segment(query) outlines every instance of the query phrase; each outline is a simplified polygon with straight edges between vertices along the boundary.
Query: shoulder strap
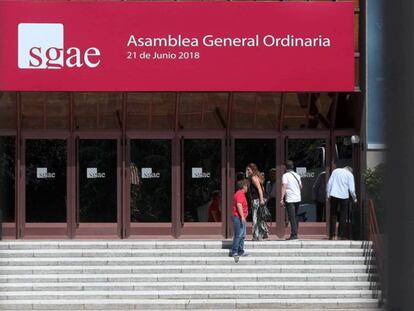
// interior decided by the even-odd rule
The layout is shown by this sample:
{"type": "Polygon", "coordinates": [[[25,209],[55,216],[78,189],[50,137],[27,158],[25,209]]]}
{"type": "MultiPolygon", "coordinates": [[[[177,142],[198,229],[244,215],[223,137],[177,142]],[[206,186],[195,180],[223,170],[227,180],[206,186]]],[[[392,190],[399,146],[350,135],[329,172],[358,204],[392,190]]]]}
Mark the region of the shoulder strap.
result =
{"type": "Polygon", "coordinates": [[[289,172],[295,179],[300,187],[301,187],[301,183],[298,179],[293,172],[289,171],[289,172]]]}

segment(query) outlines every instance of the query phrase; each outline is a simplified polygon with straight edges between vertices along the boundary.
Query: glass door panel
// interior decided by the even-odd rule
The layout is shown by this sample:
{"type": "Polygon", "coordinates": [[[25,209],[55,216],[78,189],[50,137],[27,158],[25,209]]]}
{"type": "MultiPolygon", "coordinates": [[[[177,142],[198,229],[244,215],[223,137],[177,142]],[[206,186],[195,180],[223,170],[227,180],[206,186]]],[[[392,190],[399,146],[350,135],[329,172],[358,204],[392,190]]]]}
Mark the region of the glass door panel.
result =
{"type": "Polygon", "coordinates": [[[131,151],[130,156],[130,211],[131,235],[153,234],[162,235],[171,235],[172,209],[172,147],[171,140],[165,139],[135,139],[130,142],[131,151]]]}
{"type": "Polygon", "coordinates": [[[118,186],[118,141],[115,139],[78,139],[78,181],[77,190],[78,194],[77,213],[77,225],[79,229],[86,228],[90,229],[80,233],[88,234],[99,234],[103,233],[112,234],[116,234],[117,230],[118,186]]]}
{"type": "Polygon", "coordinates": [[[0,237],[11,237],[15,236],[15,164],[15,137],[0,137],[0,237]]]}
{"type": "Polygon", "coordinates": [[[326,202],[326,159],[328,150],[326,147],[326,143],[325,139],[288,139],[287,146],[287,160],[293,161],[296,173],[300,175],[303,186],[301,194],[302,199],[297,217],[300,223],[310,223],[310,226],[303,226],[302,230],[299,224],[299,234],[325,234],[326,208],[325,204],[326,202]],[[312,227],[311,223],[323,223],[323,226],[312,227]]]}
{"type": "Polygon", "coordinates": [[[52,232],[63,235],[67,234],[67,141],[63,139],[26,139],[25,144],[25,220],[26,224],[25,235],[52,234],[52,232]]]}
{"type": "MultiPolygon", "coordinates": [[[[354,169],[354,176],[356,184],[356,189],[358,189],[358,179],[356,173],[358,169],[355,164],[355,158],[354,150],[355,146],[352,144],[350,136],[336,136],[335,155],[335,164],[336,168],[342,168],[348,166],[354,169]]],[[[350,201],[348,207],[346,218],[347,228],[347,236],[350,237],[354,234],[357,236],[359,235],[358,230],[358,222],[360,218],[358,214],[359,210],[359,204],[354,204],[350,201]],[[352,225],[354,222],[354,226],[352,225]]],[[[376,208],[378,221],[379,219],[379,224],[383,226],[381,222],[385,218],[382,214],[383,212],[380,208],[376,208]]]]}
{"type": "MultiPolygon", "coordinates": [[[[235,182],[241,179],[245,178],[245,174],[246,168],[249,163],[255,163],[260,171],[264,174],[264,187],[267,191],[266,195],[268,199],[267,205],[271,214],[270,232],[275,234],[276,220],[276,207],[277,209],[276,198],[277,188],[280,184],[276,179],[276,139],[235,139],[235,148],[234,155],[235,161],[234,165],[235,173],[235,182]]],[[[249,206],[249,216],[247,220],[251,223],[251,210],[250,201],[248,198],[249,206]]],[[[249,233],[251,230],[251,224],[249,224],[248,229],[249,233]]]]}
{"type": "Polygon", "coordinates": [[[222,233],[223,204],[222,195],[222,187],[223,183],[222,178],[222,139],[183,139],[182,160],[182,189],[183,193],[182,212],[182,234],[189,234],[196,233],[217,235],[222,233]]]}

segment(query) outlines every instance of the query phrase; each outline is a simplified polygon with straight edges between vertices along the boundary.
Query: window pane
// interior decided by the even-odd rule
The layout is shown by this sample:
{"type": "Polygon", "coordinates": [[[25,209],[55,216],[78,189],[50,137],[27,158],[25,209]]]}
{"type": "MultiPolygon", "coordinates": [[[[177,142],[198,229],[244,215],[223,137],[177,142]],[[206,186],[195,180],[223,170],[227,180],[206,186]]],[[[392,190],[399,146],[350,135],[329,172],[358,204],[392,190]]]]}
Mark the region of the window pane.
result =
{"type": "Polygon", "coordinates": [[[172,168],[171,157],[171,140],[153,140],[148,139],[144,140],[131,140],[131,161],[130,165],[131,181],[131,222],[150,223],[167,223],[171,222],[171,208],[172,204],[171,191],[172,183],[171,172],[172,168]]]}
{"type": "Polygon", "coordinates": [[[221,154],[222,142],[218,139],[186,139],[184,142],[184,179],[183,183],[184,193],[184,222],[221,222],[221,188],[222,182],[221,177],[221,154]]]}
{"type": "Polygon", "coordinates": [[[278,127],[278,122],[280,114],[281,98],[281,93],[234,93],[233,98],[233,104],[232,127],[238,129],[273,129],[278,127]]]}
{"type": "Polygon", "coordinates": [[[325,173],[326,157],[326,144],[325,140],[319,139],[289,139],[288,144],[288,159],[294,162],[296,172],[301,176],[302,185],[300,206],[298,213],[298,220],[301,222],[321,222],[326,220],[325,206],[326,194],[326,177],[325,173]]]}
{"type": "Polygon", "coordinates": [[[14,92],[0,92],[0,129],[15,129],[16,127],[16,93],[14,92]]]}
{"type": "Polygon", "coordinates": [[[311,93],[310,111],[308,127],[311,128],[329,128],[331,124],[331,119],[332,119],[331,115],[334,102],[335,98],[335,93],[311,93]]]}
{"type": "Polygon", "coordinates": [[[79,92],[81,93],[74,93],[74,103],[75,107],[74,110],[75,125],[76,129],[120,129],[122,125],[122,93],[114,92],[103,92],[85,93],[79,92]]]}
{"type": "Polygon", "coordinates": [[[361,112],[361,104],[360,96],[363,94],[355,93],[338,93],[338,104],[336,116],[336,123],[335,128],[353,128],[358,129],[360,128],[361,112]]]}
{"type": "Polygon", "coordinates": [[[338,168],[342,168],[346,166],[354,167],[353,166],[353,146],[351,141],[351,137],[347,136],[341,136],[336,138],[336,167],[338,168]]]}
{"type": "Polygon", "coordinates": [[[185,129],[203,128],[206,129],[222,129],[227,127],[228,99],[228,93],[180,93],[179,110],[179,124],[180,128],[185,129]]]}
{"type": "Polygon", "coordinates": [[[176,97],[175,93],[128,93],[127,98],[127,129],[174,129],[175,115],[175,107],[176,97]]]}
{"type": "Polygon", "coordinates": [[[81,139],[78,144],[79,174],[79,208],[77,217],[81,223],[117,223],[118,180],[117,167],[117,141],[114,139],[81,139]]]}
{"type": "Polygon", "coordinates": [[[285,129],[308,128],[309,114],[310,98],[309,94],[305,93],[284,93],[285,99],[285,104],[284,123],[283,125],[285,129]]]}
{"type": "Polygon", "coordinates": [[[22,114],[22,127],[26,129],[65,129],[69,127],[68,117],[69,115],[69,94],[66,92],[21,92],[22,114]]]}
{"type": "Polygon", "coordinates": [[[0,137],[0,211],[3,222],[15,222],[15,137],[0,137]]]}
{"type": "Polygon", "coordinates": [[[52,222],[66,222],[67,174],[67,144],[65,140],[30,139],[26,141],[26,172],[26,222],[32,223],[41,222],[47,223],[52,222]]]}

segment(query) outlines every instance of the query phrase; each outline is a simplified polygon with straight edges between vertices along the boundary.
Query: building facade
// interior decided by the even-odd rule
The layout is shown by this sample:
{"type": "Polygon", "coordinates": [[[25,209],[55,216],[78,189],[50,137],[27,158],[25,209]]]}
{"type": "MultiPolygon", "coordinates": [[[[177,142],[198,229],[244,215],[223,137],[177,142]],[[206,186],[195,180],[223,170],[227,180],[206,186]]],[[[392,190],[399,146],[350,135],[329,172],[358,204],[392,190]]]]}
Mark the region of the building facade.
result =
{"type": "MultiPolygon", "coordinates": [[[[220,238],[231,237],[231,203],[237,178],[242,176],[248,163],[256,163],[272,190],[270,207],[272,216],[270,227],[272,238],[282,237],[289,232],[283,207],[275,203],[280,201],[281,178],[286,159],[293,160],[304,184],[302,205],[299,213],[301,218],[300,235],[311,237],[326,237],[328,208],[318,213],[314,186],[319,176],[326,181],[334,168],[349,165],[354,168],[359,197],[363,196],[361,181],[361,172],[365,166],[365,88],[365,1],[354,0],[355,28],[355,90],[351,92],[232,92],[40,92],[0,91],[0,201],[3,217],[3,237],[12,239],[31,238],[220,238]],[[352,136],[360,136],[361,142],[353,141],[352,136]]],[[[354,238],[360,238],[363,217],[362,204],[350,206],[349,219],[350,235],[354,238]]]]}

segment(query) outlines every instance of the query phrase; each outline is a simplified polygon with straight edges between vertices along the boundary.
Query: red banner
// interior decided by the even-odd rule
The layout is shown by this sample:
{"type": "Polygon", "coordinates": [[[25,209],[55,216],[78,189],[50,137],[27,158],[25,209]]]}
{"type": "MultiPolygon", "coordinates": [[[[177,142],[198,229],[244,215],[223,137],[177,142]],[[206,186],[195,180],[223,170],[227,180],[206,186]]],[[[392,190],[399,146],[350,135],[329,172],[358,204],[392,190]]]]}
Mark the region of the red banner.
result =
{"type": "Polygon", "coordinates": [[[352,2],[105,2],[30,2],[0,1],[0,90],[128,91],[354,91],[354,11],[352,2]]]}

